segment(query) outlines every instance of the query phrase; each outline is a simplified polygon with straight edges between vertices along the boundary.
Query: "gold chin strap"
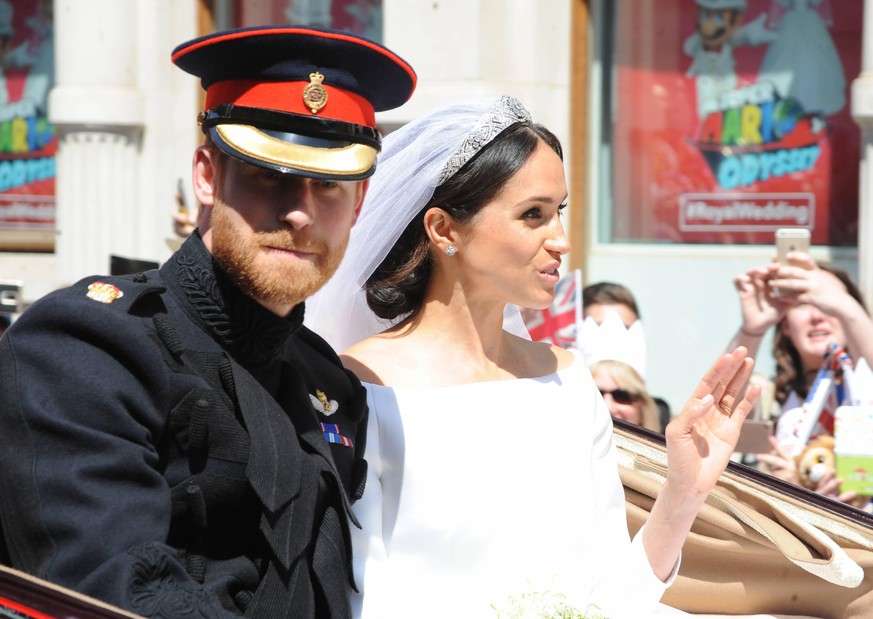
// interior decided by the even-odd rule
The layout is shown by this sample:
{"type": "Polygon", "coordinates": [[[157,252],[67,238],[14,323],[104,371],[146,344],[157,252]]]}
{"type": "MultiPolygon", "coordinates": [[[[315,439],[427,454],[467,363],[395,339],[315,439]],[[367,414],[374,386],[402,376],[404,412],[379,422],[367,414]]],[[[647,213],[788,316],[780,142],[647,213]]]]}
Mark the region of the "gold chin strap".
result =
{"type": "Polygon", "coordinates": [[[344,147],[333,149],[319,148],[286,142],[268,135],[252,126],[235,124],[221,124],[213,127],[222,140],[245,156],[263,161],[268,163],[306,172],[325,174],[338,177],[362,175],[372,169],[376,161],[377,151],[369,146],[354,143],[344,147]]]}

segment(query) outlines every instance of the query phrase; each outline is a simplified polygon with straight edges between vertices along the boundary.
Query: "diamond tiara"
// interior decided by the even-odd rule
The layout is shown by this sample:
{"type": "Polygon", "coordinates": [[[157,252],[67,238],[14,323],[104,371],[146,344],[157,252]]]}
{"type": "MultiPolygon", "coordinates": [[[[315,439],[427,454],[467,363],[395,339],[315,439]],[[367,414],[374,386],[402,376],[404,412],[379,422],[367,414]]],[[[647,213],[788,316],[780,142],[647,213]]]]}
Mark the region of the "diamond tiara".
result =
{"type": "Polygon", "coordinates": [[[513,97],[505,95],[499,98],[488,110],[476,124],[449,158],[442,170],[438,183],[441,184],[450,178],[477,153],[503,131],[509,127],[520,122],[530,122],[531,118],[530,114],[520,101],[513,97]]]}

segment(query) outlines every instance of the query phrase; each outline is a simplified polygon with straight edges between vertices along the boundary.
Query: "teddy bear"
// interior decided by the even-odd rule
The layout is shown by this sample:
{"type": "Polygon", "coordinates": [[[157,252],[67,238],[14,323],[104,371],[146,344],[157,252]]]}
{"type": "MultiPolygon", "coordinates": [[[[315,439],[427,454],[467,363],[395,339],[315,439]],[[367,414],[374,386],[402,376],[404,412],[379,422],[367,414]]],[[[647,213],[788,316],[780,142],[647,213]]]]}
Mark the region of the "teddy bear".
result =
{"type": "Polygon", "coordinates": [[[835,469],[834,439],[831,435],[822,434],[812,439],[795,458],[801,485],[811,490],[815,490],[819,481],[827,471],[835,469]]]}
{"type": "MultiPolygon", "coordinates": [[[[801,485],[816,492],[819,481],[828,470],[834,470],[836,465],[836,458],[834,448],[834,437],[829,435],[819,435],[811,440],[804,449],[795,459],[801,485]]],[[[873,514],[873,498],[863,495],[840,499],[849,505],[873,514]]]]}

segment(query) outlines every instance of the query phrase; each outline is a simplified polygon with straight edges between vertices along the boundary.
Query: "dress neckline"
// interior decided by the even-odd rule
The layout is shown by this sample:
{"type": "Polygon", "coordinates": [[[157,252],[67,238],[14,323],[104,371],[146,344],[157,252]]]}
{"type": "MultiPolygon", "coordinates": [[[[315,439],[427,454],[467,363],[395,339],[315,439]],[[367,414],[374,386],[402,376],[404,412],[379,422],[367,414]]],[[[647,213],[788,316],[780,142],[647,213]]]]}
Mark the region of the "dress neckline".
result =
{"type": "Polygon", "coordinates": [[[522,377],[487,380],[439,386],[402,386],[380,385],[363,381],[362,384],[369,389],[379,389],[408,392],[450,389],[476,388],[480,386],[488,386],[510,384],[522,382],[531,382],[546,383],[551,382],[573,369],[580,363],[584,363],[584,356],[578,349],[569,348],[575,358],[568,365],[546,375],[533,377],[522,377]]]}

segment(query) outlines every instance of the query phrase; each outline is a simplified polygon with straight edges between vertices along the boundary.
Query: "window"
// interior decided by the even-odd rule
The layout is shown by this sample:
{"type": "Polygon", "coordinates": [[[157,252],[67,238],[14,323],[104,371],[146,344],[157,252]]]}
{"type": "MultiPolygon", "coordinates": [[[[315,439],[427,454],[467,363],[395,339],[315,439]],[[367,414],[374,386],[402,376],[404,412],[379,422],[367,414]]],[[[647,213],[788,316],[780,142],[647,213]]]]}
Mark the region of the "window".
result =
{"type": "Polygon", "coordinates": [[[599,56],[602,60],[600,95],[599,186],[599,242],[770,244],[777,227],[810,228],[814,245],[855,246],[857,242],[860,131],[850,115],[849,94],[852,80],[860,73],[863,2],[788,0],[602,0],[594,4],[599,56]]]}
{"type": "Polygon", "coordinates": [[[52,2],[48,0],[33,1],[15,0],[0,4],[0,250],[53,251],[55,228],[55,181],[57,134],[47,115],[47,99],[54,82],[54,43],[52,2]]]}
{"type": "Polygon", "coordinates": [[[235,13],[234,20],[237,26],[249,26],[269,24],[288,24],[317,26],[349,31],[378,42],[382,41],[382,0],[235,0],[235,13]]]}

